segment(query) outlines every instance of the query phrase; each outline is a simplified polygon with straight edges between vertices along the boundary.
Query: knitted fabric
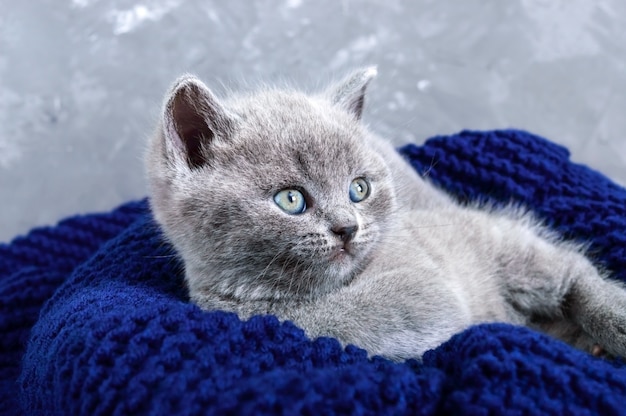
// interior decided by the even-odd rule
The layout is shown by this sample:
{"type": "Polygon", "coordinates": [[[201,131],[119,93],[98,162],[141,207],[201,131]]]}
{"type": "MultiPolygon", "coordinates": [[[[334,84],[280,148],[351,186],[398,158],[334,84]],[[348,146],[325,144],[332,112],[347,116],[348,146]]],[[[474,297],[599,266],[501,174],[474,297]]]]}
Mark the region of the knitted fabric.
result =
{"type": "MultiPolygon", "coordinates": [[[[505,324],[477,325],[453,336],[448,342],[425,354],[422,362],[393,363],[381,358],[368,359],[364,350],[350,346],[343,350],[335,339],[308,340],[301,329],[270,316],[259,316],[242,323],[236,315],[220,311],[204,312],[187,301],[180,262],[159,232],[144,201],[129,203],[108,213],[70,218],[53,227],[36,229],[6,245],[0,245],[0,413],[9,414],[45,415],[200,414],[485,414],[626,414],[626,363],[600,360],[532,330],[505,324]]],[[[610,271],[615,279],[626,281],[626,190],[591,169],[569,162],[568,150],[520,130],[488,132],[463,132],[455,136],[433,138],[421,147],[410,145],[401,150],[418,171],[463,200],[485,199],[498,203],[521,202],[567,238],[588,242],[594,262],[610,271]]]]}

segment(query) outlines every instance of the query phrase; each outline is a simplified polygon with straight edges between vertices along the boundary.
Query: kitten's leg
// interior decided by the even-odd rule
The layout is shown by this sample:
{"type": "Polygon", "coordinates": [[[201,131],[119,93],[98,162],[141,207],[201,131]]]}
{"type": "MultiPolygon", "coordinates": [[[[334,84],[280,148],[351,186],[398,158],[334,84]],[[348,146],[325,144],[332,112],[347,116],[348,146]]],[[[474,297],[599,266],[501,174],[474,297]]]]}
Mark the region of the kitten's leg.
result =
{"type": "Polygon", "coordinates": [[[501,269],[506,296],[515,309],[530,318],[539,318],[545,321],[540,326],[558,337],[558,332],[574,334],[573,338],[562,337],[573,344],[593,352],[598,350],[594,346],[594,341],[611,354],[626,357],[626,289],[618,283],[604,278],[592,264],[576,247],[558,242],[552,242],[550,237],[545,238],[531,228],[509,224],[511,233],[516,235],[503,241],[497,253],[497,261],[501,269]],[[554,319],[552,329],[546,320],[554,319]],[[574,325],[567,329],[568,323],[574,325]]]}

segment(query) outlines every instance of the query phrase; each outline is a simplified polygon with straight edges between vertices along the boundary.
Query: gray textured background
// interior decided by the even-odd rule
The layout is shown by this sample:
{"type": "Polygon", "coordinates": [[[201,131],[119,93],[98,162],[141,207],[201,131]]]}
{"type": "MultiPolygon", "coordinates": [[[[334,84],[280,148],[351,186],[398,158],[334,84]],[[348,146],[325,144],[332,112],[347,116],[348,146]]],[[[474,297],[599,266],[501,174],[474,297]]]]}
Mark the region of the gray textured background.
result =
{"type": "Polygon", "coordinates": [[[517,127],[532,131],[570,147],[574,159],[594,167],[621,183],[626,183],[626,0],[430,0],[396,1],[319,0],[209,1],[155,0],[137,1],[71,0],[0,1],[0,241],[5,241],[35,225],[47,224],[74,213],[107,210],[122,202],[145,195],[142,156],[145,142],[154,125],[165,89],[182,72],[195,72],[220,92],[224,85],[237,89],[260,80],[272,82],[288,80],[311,89],[354,67],[373,63],[379,66],[379,78],[372,84],[365,119],[375,130],[400,144],[411,141],[419,143],[431,135],[453,133],[463,128],[482,129],[517,127]]]}

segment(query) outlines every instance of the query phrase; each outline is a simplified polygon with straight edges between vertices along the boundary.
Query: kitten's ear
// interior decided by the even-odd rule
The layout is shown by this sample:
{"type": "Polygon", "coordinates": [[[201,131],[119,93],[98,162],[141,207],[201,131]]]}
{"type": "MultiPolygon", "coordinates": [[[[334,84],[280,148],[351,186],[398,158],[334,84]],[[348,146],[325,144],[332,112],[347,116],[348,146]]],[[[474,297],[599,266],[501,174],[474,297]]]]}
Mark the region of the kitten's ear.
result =
{"type": "Polygon", "coordinates": [[[331,87],[327,93],[332,103],[339,106],[350,114],[354,115],[357,120],[361,118],[363,109],[365,92],[368,84],[377,74],[377,68],[372,66],[355,71],[341,82],[331,87]]]}
{"type": "Polygon", "coordinates": [[[228,137],[233,131],[235,123],[234,117],[230,115],[215,96],[204,83],[192,75],[185,75],[177,80],[171,90],[165,103],[163,119],[163,130],[169,155],[179,160],[185,161],[190,168],[200,167],[210,162],[210,150],[211,144],[214,140],[228,137]]]}

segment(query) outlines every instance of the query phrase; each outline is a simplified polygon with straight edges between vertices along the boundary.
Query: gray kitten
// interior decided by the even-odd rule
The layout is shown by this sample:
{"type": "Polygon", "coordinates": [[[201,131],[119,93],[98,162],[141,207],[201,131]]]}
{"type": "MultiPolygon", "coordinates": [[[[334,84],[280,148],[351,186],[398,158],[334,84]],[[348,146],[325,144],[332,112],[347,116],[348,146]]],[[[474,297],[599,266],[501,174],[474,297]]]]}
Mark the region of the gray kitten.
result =
{"type": "Polygon", "coordinates": [[[473,324],[498,321],[534,327],[591,352],[599,352],[596,342],[611,354],[626,356],[626,290],[602,276],[583,254],[581,247],[562,241],[519,209],[495,210],[461,206],[421,178],[388,143],[372,134],[360,122],[366,86],[376,73],[374,67],[359,71],[319,95],[267,88],[252,94],[219,99],[199,80],[191,76],[180,77],[167,96],[160,126],[150,145],[147,162],[153,214],[184,261],[190,298],[203,309],[234,311],[243,319],[255,314],[274,314],[303,328],[310,337],[329,336],[394,360],[416,358],[473,324]]]}

